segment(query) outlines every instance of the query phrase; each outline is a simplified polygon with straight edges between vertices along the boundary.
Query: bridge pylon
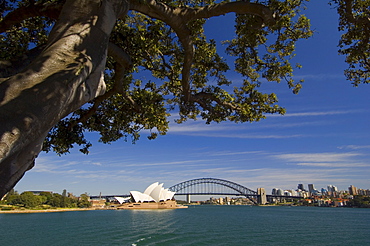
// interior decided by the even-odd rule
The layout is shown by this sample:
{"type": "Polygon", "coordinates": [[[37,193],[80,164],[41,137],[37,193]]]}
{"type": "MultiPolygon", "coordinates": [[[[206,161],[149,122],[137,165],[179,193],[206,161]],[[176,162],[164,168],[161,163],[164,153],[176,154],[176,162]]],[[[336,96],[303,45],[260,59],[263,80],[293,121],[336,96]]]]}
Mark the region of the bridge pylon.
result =
{"type": "Polygon", "coordinates": [[[189,205],[191,202],[191,196],[192,195],[188,194],[186,196],[186,201],[189,205]]]}
{"type": "Polygon", "coordinates": [[[257,203],[260,205],[265,205],[267,202],[266,192],[264,188],[258,188],[257,191],[257,203]]]}

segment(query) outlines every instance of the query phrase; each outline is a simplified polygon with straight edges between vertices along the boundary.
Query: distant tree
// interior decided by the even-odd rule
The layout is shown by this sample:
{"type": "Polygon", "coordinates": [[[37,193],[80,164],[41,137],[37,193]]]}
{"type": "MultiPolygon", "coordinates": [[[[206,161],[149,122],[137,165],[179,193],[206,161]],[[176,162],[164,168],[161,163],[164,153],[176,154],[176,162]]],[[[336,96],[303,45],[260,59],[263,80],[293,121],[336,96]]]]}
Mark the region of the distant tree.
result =
{"type": "Polygon", "coordinates": [[[50,192],[48,196],[47,195],[47,200],[45,203],[53,207],[69,208],[73,207],[77,207],[77,199],[72,197],[67,197],[57,193],[53,193],[50,197],[50,192]]]}
{"type": "Polygon", "coordinates": [[[45,197],[45,202],[43,203],[48,204],[50,200],[53,196],[53,194],[49,192],[40,192],[40,196],[45,197]]]}
{"type": "Polygon", "coordinates": [[[366,208],[370,208],[370,197],[361,195],[357,195],[352,199],[351,199],[347,202],[347,206],[351,207],[366,208]]]}
{"type": "Polygon", "coordinates": [[[27,208],[33,208],[38,206],[42,204],[42,199],[38,196],[35,195],[31,192],[23,192],[19,197],[19,204],[21,204],[27,208]]]}
{"type": "Polygon", "coordinates": [[[63,198],[60,194],[56,193],[53,193],[53,195],[47,202],[47,204],[53,207],[62,207],[63,203],[62,205],[62,198],[63,198]]]}
{"type": "Polygon", "coordinates": [[[12,189],[8,192],[4,198],[4,200],[9,200],[9,198],[10,196],[19,195],[17,191],[14,190],[14,188],[12,189]]]}
{"type": "MultiPolygon", "coordinates": [[[[0,2],[0,182],[0,198],[9,191],[34,164],[34,160],[41,150],[66,153],[75,145],[80,145],[82,153],[87,153],[91,144],[84,136],[85,131],[94,131],[100,133],[100,142],[107,143],[131,136],[134,141],[138,139],[140,130],[145,129],[151,130],[150,140],[168,130],[168,117],[171,111],[179,112],[178,123],[200,117],[208,123],[225,121],[244,122],[258,121],[271,113],[283,114],[285,110],[277,104],[276,94],[266,94],[259,91],[260,84],[265,81],[285,82],[297,94],[302,84],[293,79],[293,70],[301,65],[289,63],[295,54],[295,43],[312,35],[308,18],[300,13],[307,0],[206,1],[199,0],[10,0],[0,2]],[[235,58],[235,70],[245,79],[240,83],[233,83],[224,75],[231,68],[217,52],[215,41],[205,36],[203,26],[208,18],[227,14],[235,12],[235,38],[226,41],[226,52],[235,58]],[[134,78],[136,73],[144,70],[150,72],[153,78],[146,81],[134,78]]],[[[329,2],[337,8],[340,17],[339,28],[343,33],[339,46],[349,65],[346,75],[355,85],[369,82],[369,0],[334,0],[329,2]]]]}
{"type": "Polygon", "coordinates": [[[7,203],[7,204],[12,205],[20,204],[20,200],[19,196],[21,196],[17,193],[12,193],[14,194],[7,195],[6,199],[7,203]]]}
{"type": "Polygon", "coordinates": [[[89,201],[89,196],[85,193],[86,194],[81,194],[79,199],[77,205],[79,208],[88,208],[92,206],[90,202],[89,201]]]}

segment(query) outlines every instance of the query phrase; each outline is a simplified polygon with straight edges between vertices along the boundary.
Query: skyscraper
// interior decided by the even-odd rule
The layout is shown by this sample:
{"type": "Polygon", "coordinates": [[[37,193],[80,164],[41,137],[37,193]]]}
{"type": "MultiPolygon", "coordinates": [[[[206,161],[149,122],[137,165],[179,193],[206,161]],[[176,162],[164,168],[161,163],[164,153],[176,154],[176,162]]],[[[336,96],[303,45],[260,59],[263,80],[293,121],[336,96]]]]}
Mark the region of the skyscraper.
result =
{"type": "Polygon", "coordinates": [[[308,188],[310,193],[313,193],[315,190],[314,184],[308,184],[308,188]]]}
{"type": "Polygon", "coordinates": [[[304,191],[305,189],[304,190],[304,185],[302,184],[298,184],[298,189],[304,191]]]}
{"type": "Polygon", "coordinates": [[[355,186],[351,185],[349,188],[349,191],[350,195],[357,195],[358,194],[357,189],[355,186]]]}

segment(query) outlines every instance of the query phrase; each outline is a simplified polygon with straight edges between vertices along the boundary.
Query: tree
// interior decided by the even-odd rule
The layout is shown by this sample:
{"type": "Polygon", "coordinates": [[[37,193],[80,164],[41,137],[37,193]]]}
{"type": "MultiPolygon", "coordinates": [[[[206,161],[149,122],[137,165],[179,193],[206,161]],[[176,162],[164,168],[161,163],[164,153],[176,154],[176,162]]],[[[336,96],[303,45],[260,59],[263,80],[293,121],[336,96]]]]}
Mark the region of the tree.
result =
{"type": "Polygon", "coordinates": [[[355,195],[353,199],[351,199],[347,202],[347,206],[351,207],[366,208],[370,208],[370,197],[361,195],[355,195]]]}
{"type": "Polygon", "coordinates": [[[27,208],[33,208],[42,204],[42,198],[39,198],[41,197],[35,195],[31,192],[22,192],[24,193],[20,194],[18,201],[18,204],[21,204],[27,208]]]}
{"type": "Polygon", "coordinates": [[[19,204],[20,202],[20,197],[19,199],[20,195],[18,194],[19,193],[13,190],[15,189],[12,189],[7,195],[5,199],[7,202],[7,204],[12,205],[19,204]]]}
{"type": "Polygon", "coordinates": [[[9,197],[14,196],[14,195],[17,196],[19,195],[18,192],[13,189],[11,189],[6,195],[4,198],[4,200],[9,200],[9,197]]]}
{"type": "Polygon", "coordinates": [[[81,194],[78,200],[77,205],[80,208],[88,208],[92,206],[92,205],[89,201],[89,196],[85,193],[83,194],[81,194]]]}
{"type": "Polygon", "coordinates": [[[48,203],[49,201],[53,196],[54,195],[50,192],[40,192],[40,196],[45,197],[45,202],[43,203],[48,203]]]}
{"type": "Polygon", "coordinates": [[[53,193],[51,197],[47,200],[47,204],[53,207],[63,207],[63,199],[62,195],[61,195],[57,193],[53,193]]]}
{"type": "MultiPolygon", "coordinates": [[[[0,2],[1,63],[0,78],[0,197],[12,188],[27,171],[33,167],[35,159],[41,150],[64,154],[77,144],[83,153],[88,153],[91,143],[85,138],[84,133],[90,131],[98,132],[103,143],[130,138],[137,141],[141,129],[149,129],[151,133],[148,138],[153,139],[159,134],[164,135],[168,129],[168,116],[174,111],[179,113],[178,123],[200,117],[208,123],[228,120],[236,122],[249,122],[258,121],[270,113],[284,114],[285,109],[277,105],[276,94],[264,94],[258,90],[261,81],[285,81],[295,94],[301,87],[301,82],[293,80],[293,69],[301,65],[289,63],[294,54],[295,42],[312,36],[309,21],[301,12],[307,0],[264,0],[252,2],[248,1],[152,0],[10,0],[0,2]],[[231,13],[236,13],[235,26],[236,38],[226,41],[226,52],[235,58],[235,70],[244,77],[243,84],[236,86],[224,74],[230,69],[226,61],[217,53],[215,40],[207,40],[203,28],[206,19],[231,13]],[[149,72],[153,79],[145,81],[136,78],[134,74],[144,70],[149,72]]],[[[347,77],[357,85],[361,82],[368,83],[368,19],[368,0],[346,1],[329,1],[336,6],[341,17],[340,29],[351,34],[340,43],[343,54],[347,55],[350,66],[347,77]],[[359,51],[367,51],[359,56],[359,51]]]]}
{"type": "Polygon", "coordinates": [[[370,83],[370,7],[370,0],[332,0],[331,3],[337,8],[339,16],[339,31],[343,32],[339,43],[340,53],[346,56],[346,61],[349,66],[345,71],[345,74],[348,80],[352,82],[355,87],[362,83],[370,83]]]}

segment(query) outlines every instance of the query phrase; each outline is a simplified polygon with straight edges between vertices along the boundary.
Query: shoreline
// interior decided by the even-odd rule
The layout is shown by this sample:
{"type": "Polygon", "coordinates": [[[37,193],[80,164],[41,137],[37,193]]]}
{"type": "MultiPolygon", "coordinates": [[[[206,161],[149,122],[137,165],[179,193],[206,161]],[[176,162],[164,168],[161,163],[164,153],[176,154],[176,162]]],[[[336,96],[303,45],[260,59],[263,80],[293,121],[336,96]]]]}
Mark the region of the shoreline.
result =
{"type": "Polygon", "coordinates": [[[62,208],[58,209],[44,209],[40,210],[24,209],[6,210],[0,210],[0,214],[13,214],[30,213],[41,213],[56,212],[60,212],[79,211],[88,211],[95,210],[99,210],[101,209],[91,208],[62,208]]]}

